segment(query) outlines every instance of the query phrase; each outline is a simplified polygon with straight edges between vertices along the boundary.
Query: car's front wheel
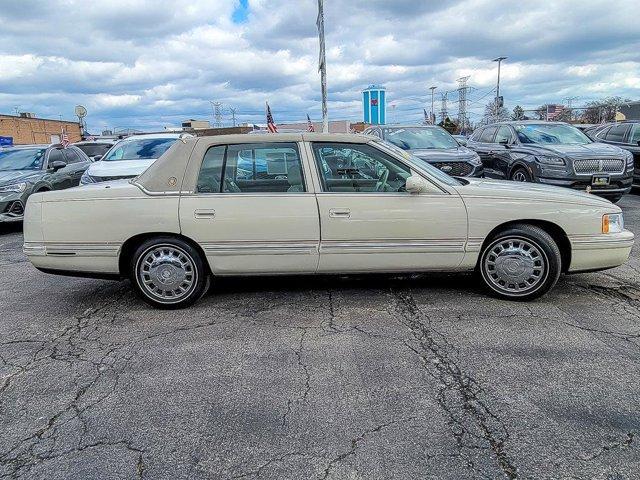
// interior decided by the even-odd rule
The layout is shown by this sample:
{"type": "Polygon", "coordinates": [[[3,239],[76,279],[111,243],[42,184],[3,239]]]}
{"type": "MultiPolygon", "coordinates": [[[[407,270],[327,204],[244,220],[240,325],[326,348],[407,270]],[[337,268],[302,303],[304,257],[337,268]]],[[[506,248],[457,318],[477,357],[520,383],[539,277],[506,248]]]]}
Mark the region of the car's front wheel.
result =
{"type": "Polygon", "coordinates": [[[208,289],[210,282],[210,276],[203,259],[199,252],[187,242],[181,239],[168,236],[149,239],[142,243],[133,254],[130,264],[130,275],[131,281],[136,290],[143,299],[153,306],[166,309],[173,309],[186,307],[192,304],[204,295],[208,289]]]}
{"type": "Polygon", "coordinates": [[[488,241],[481,254],[478,266],[483,282],[490,292],[502,298],[514,300],[529,300],[542,296],[554,286],[560,276],[561,268],[561,256],[559,248],[550,235],[544,230],[536,226],[524,224],[520,224],[512,226],[496,235],[488,241]]]}
{"type": "Polygon", "coordinates": [[[513,172],[511,176],[511,180],[513,181],[524,182],[531,182],[533,181],[532,177],[528,171],[524,168],[520,167],[513,171],[513,172]]]}

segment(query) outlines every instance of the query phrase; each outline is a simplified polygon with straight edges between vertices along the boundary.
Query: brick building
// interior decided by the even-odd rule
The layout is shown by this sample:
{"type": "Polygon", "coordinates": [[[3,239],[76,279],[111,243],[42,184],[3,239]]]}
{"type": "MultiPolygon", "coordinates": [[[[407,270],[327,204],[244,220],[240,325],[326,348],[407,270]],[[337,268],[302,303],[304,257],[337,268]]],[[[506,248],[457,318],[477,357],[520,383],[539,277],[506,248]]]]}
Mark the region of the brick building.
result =
{"type": "Polygon", "coordinates": [[[81,133],[80,126],[78,122],[60,120],[44,119],[32,117],[25,113],[23,113],[19,116],[6,115],[0,114],[0,137],[12,137],[14,145],[29,144],[43,144],[56,143],[60,141],[62,129],[66,130],[70,142],[76,142],[81,140],[81,133]]]}

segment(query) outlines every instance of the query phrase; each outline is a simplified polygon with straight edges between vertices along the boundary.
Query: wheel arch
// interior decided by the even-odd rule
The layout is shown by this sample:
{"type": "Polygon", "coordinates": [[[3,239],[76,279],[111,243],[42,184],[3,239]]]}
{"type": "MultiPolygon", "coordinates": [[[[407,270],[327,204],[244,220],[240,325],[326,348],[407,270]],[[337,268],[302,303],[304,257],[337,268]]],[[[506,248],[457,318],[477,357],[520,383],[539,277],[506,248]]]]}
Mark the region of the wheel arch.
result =
{"type": "MultiPolygon", "coordinates": [[[[524,224],[536,226],[547,232],[553,239],[556,243],[561,253],[561,270],[564,274],[568,271],[571,261],[571,244],[567,234],[562,227],[550,221],[537,219],[520,219],[509,221],[501,224],[492,229],[484,240],[480,252],[483,252],[486,247],[499,233],[519,224],[524,224]]],[[[482,255],[480,254],[478,258],[478,266],[482,255]]]]}
{"type": "Polygon", "coordinates": [[[535,180],[536,177],[535,172],[530,163],[523,159],[519,159],[511,163],[508,170],[507,174],[507,178],[510,179],[514,171],[519,168],[523,168],[527,170],[531,176],[531,178],[535,180]]]}
{"type": "Polygon", "coordinates": [[[128,276],[129,262],[137,247],[147,240],[156,237],[174,237],[190,244],[200,255],[205,266],[205,267],[210,275],[212,272],[205,253],[201,246],[194,240],[181,234],[173,232],[146,232],[131,237],[124,242],[120,249],[118,261],[119,271],[120,275],[124,277],[128,276]]]}

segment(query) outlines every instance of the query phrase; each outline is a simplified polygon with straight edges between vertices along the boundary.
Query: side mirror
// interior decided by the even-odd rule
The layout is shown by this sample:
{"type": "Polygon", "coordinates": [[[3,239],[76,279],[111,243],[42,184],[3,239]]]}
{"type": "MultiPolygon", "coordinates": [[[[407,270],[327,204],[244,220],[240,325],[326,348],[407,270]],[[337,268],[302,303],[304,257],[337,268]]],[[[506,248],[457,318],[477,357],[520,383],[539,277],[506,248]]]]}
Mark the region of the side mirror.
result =
{"type": "Polygon", "coordinates": [[[414,194],[418,194],[426,190],[427,190],[427,185],[425,180],[421,177],[417,175],[412,175],[407,178],[405,187],[407,192],[414,194]]]}
{"type": "Polygon", "coordinates": [[[49,169],[53,170],[55,172],[67,166],[67,164],[65,161],[57,160],[49,164],[49,169]]]}

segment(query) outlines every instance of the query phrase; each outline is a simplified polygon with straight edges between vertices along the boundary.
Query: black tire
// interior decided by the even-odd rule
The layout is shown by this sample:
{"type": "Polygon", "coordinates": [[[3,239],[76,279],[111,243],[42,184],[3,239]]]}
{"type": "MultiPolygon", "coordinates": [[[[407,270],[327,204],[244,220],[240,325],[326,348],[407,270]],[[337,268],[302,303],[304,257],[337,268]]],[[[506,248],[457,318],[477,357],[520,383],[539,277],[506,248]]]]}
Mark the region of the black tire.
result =
{"type": "Polygon", "coordinates": [[[138,295],[149,304],[159,309],[176,309],[188,307],[201,298],[209,289],[211,278],[210,273],[201,255],[194,247],[184,240],[170,236],[160,236],[147,240],[137,247],[131,258],[129,266],[129,276],[132,284],[138,295]]]}
{"type": "Polygon", "coordinates": [[[525,301],[540,297],[550,290],[556,283],[560,275],[562,267],[561,253],[555,241],[544,229],[528,224],[515,224],[500,232],[487,241],[483,247],[478,264],[478,269],[485,287],[492,295],[508,300],[525,301]]]}
{"type": "Polygon", "coordinates": [[[510,178],[512,181],[525,182],[529,182],[527,183],[533,182],[533,178],[527,169],[523,167],[518,167],[512,171],[510,178]]]}

